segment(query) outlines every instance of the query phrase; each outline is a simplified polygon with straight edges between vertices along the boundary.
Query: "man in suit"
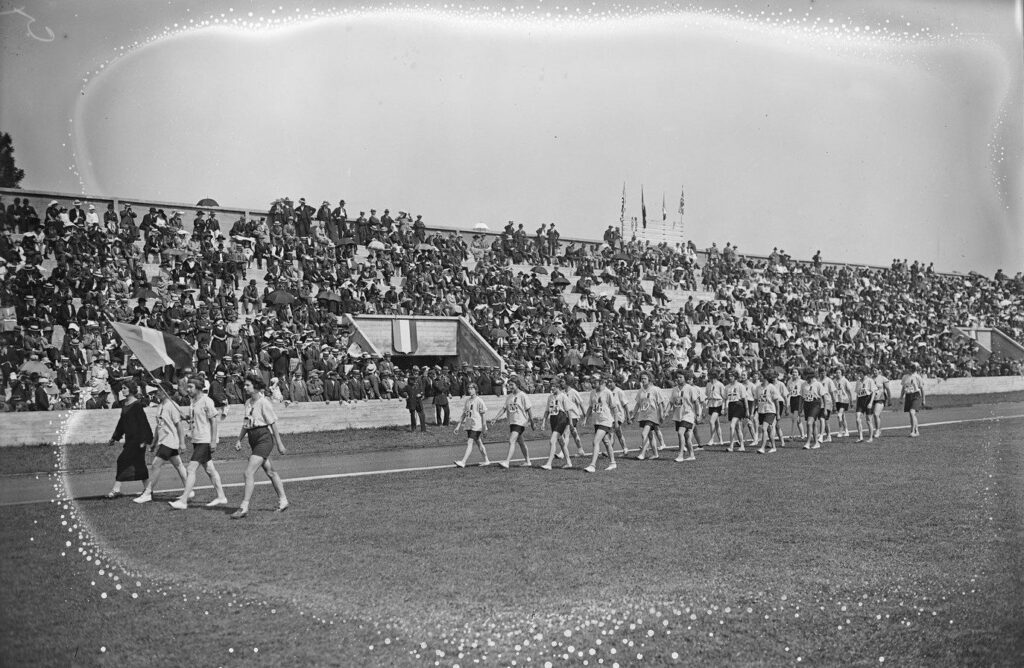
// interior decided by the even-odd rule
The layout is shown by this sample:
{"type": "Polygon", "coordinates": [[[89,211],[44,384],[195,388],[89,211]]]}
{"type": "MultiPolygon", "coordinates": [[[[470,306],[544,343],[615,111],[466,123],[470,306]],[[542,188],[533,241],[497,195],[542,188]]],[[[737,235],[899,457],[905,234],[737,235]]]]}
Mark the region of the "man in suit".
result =
{"type": "Polygon", "coordinates": [[[413,366],[409,378],[406,399],[407,408],[410,414],[410,431],[415,433],[417,424],[417,418],[418,416],[420,429],[423,434],[427,432],[423,402],[425,397],[426,383],[425,377],[420,374],[420,370],[418,366],[413,366]]]}
{"type": "Polygon", "coordinates": [[[450,410],[449,399],[451,395],[451,383],[446,374],[439,366],[434,366],[435,377],[433,383],[435,418],[435,424],[438,425],[448,426],[450,421],[450,410]]]}

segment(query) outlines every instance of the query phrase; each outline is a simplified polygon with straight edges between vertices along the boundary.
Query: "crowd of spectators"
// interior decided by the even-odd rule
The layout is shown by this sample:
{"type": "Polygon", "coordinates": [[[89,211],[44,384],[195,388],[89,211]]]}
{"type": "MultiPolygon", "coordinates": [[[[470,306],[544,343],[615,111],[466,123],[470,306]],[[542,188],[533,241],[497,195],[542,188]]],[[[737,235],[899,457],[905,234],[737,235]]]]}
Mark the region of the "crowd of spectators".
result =
{"type": "Polygon", "coordinates": [[[194,368],[163,373],[165,379],[183,382],[184,373],[202,373],[211,383],[211,396],[222,405],[243,402],[242,380],[248,372],[262,375],[279,401],[353,401],[404,397],[411,383],[459,396],[472,381],[485,393],[501,394],[507,375],[515,373],[528,391],[542,391],[556,374],[571,374],[580,384],[593,371],[612,372],[625,388],[634,387],[645,368],[664,386],[678,367],[688,367],[701,379],[711,369],[873,364],[895,378],[915,361],[929,377],[1021,375],[1021,362],[994,356],[979,362],[976,343],[955,331],[959,327],[997,326],[1018,342],[1024,339],[1024,276],[940,274],[917,262],[894,260],[888,269],[823,263],[820,252],[809,262],[798,262],[776,248],[768,258],[747,257],[731,244],[699,253],[692,242],[673,246],[625,239],[611,226],[600,243],[564,242],[553,224],[531,233],[510,221],[500,233],[463,234],[428,229],[421,217],[386,209],[350,216],[343,201],[314,206],[285,198],[275,201],[267,215],[221,223],[215,211],[196,211],[187,225],[184,213],[149,207],[141,216],[131,207],[50,201],[40,216],[26,197],[0,205],[0,306],[8,307],[0,347],[1,388],[10,410],[116,406],[127,378],[144,382],[148,377],[109,327],[108,319],[144,325],[179,335],[196,349],[194,368]],[[373,357],[354,346],[341,314],[464,315],[501,355],[506,369],[373,357]],[[692,291],[688,300],[675,299],[679,290],[692,291]]]}

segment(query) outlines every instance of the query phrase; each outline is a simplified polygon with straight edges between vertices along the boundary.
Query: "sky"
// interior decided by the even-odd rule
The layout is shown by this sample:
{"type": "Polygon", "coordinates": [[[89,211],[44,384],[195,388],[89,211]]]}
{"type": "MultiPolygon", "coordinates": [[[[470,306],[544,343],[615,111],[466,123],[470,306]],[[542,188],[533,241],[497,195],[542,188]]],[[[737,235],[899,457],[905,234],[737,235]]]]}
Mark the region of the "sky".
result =
{"type": "Polygon", "coordinates": [[[640,215],[641,187],[652,226],[661,225],[663,197],[669,226],[703,246],[731,241],[747,253],[766,254],[775,246],[807,259],[819,248],[826,260],[887,265],[894,256],[933,262],[939,270],[1018,271],[1024,268],[1024,71],[1019,1],[859,0],[624,5],[594,2],[567,4],[356,4],[202,1],[29,0],[0,5],[0,129],[12,134],[25,188],[188,203],[210,196],[225,206],[264,208],[277,196],[348,202],[349,214],[387,208],[421,214],[428,223],[468,228],[482,221],[495,230],[511,219],[531,230],[554,221],[565,236],[594,238],[619,221],[624,187],[626,218],[640,215]]]}

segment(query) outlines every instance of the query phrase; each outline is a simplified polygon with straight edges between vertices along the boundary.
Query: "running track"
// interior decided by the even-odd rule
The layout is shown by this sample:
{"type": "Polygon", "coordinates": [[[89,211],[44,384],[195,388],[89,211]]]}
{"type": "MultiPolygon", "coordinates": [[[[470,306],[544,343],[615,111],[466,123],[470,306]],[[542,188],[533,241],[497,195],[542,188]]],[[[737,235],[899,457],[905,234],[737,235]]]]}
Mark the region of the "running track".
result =
{"type": "MultiPolygon", "coordinates": [[[[451,467],[454,460],[462,455],[464,445],[421,449],[353,454],[326,454],[274,457],[275,466],[286,482],[292,482],[428,470],[451,467]]],[[[1024,401],[939,409],[920,412],[923,442],[927,442],[929,431],[942,429],[944,425],[964,423],[993,423],[1024,418],[1024,401]]],[[[45,475],[0,475],[0,506],[50,502],[55,497],[54,486],[58,479],[45,475]]],[[[98,497],[110,490],[113,471],[92,471],[67,475],[67,482],[73,498],[98,497]]],[[[870,445],[861,444],[857,447],[885,447],[888,442],[901,442],[908,434],[907,416],[888,410],[883,419],[883,438],[870,445]]],[[[217,465],[230,499],[240,494],[245,462],[240,460],[228,460],[217,465]]],[[[180,491],[178,478],[171,470],[164,470],[158,492],[180,491]]],[[[531,458],[546,457],[548,445],[547,438],[535,438],[527,442],[531,458]]],[[[492,460],[505,456],[506,444],[487,444],[492,460]]],[[[127,483],[124,490],[132,496],[141,490],[139,484],[127,483]]],[[[584,432],[582,436],[585,449],[590,452],[592,434],[584,432]]],[[[838,439],[831,447],[843,447],[854,439],[838,439]]],[[[210,489],[209,485],[197,485],[200,499],[206,499],[201,491],[210,489]]],[[[719,453],[712,451],[698,455],[698,462],[702,457],[715,457],[719,453]]],[[[666,442],[671,446],[675,444],[674,434],[666,434],[666,442]]],[[[259,473],[256,484],[270,484],[267,480],[259,473]]],[[[707,425],[701,425],[701,436],[706,439],[707,425]]],[[[635,436],[628,443],[632,449],[636,447],[637,440],[635,436]]],[[[479,456],[475,448],[470,463],[479,456]]],[[[787,417],[783,423],[788,432],[789,422],[787,417]]],[[[747,455],[758,456],[748,448],[747,455]]],[[[848,424],[854,426],[855,422],[848,417],[848,424]]]]}

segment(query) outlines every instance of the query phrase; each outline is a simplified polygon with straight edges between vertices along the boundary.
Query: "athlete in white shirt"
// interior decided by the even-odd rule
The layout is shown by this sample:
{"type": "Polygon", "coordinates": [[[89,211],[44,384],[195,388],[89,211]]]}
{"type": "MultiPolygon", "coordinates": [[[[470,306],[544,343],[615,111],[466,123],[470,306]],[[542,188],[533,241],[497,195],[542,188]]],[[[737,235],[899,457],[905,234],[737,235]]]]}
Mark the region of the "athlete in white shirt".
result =
{"type": "Polygon", "coordinates": [[[660,432],[660,424],[664,418],[664,400],[659,388],[651,383],[651,378],[649,373],[645,371],[640,374],[640,387],[637,391],[635,398],[635,404],[631,416],[631,421],[637,421],[641,428],[641,445],[638,460],[646,460],[649,445],[653,446],[652,460],[659,458],[658,436],[660,432]]]}
{"type": "Polygon", "coordinates": [[[756,399],[758,419],[761,430],[761,441],[760,448],[756,451],[760,454],[773,453],[777,451],[775,426],[779,417],[778,413],[782,398],[775,384],[775,372],[771,369],[766,369],[761,372],[762,381],[756,388],[756,399]],[[770,439],[771,445],[770,451],[765,449],[770,439]]]}
{"type": "Polygon", "coordinates": [[[594,473],[602,445],[605,447],[610,463],[606,470],[613,470],[617,467],[615,459],[615,453],[609,437],[614,427],[615,420],[613,412],[613,404],[615,400],[610,389],[614,381],[609,377],[606,386],[602,386],[599,376],[590,395],[590,404],[587,411],[587,421],[593,415],[595,428],[591,463],[584,470],[589,473],[594,473]]]}
{"type": "Polygon", "coordinates": [[[849,437],[850,435],[846,418],[846,413],[855,402],[855,391],[853,383],[846,377],[844,367],[838,366],[835,371],[836,379],[836,409],[838,425],[841,430],[836,436],[849,437]]]}
{"type": "Polygon", "coordinates": [[[867,443],[873,442],[872,413],[872,404],[876,390],[874,380],[870,373],[869,368],[866,366],[861,369],[859,379],[854,385],[854,392],[856,404],[856,415],[858,434],[857,443],[864,442],[863,429],[867,426],[868,436],[867,443]]]}
{"type": "MultiPolygon", "coordinates": [[[[524,460],[524,466],[532,465],[524,437],[525,428],[528,423],[532,431],[536,429],[535,420],[532,413],[532,409],[527,396],[520,388],[517,378],[509,378],[506,384],[507,392],[505,405],[492,420],[492,424],[504,415],[508,416],[510,434],[507,455],[502,466],[507,469],[518,441],[524,460]]],[[[485,460],[480,466],[487,466],[490,462],[485,460]]]]}
{"type": "Polygon", "coordinates": [[[882,435],[881,430],[881,417],[884,409],[890,405],[891,397],[889,386],[889,379],[882,375],[880,367],[877,364],[874,369],[875,373],[874,381],[876,389],[874,398],[872,404],[873,413],[872,418],[874,425],[874,437],[879,439],[882,435]]]}
{"type": "Polygon", "coordinates": [[[903,376],[901,394],[904,405],[904,412],[909,414],[911,430],[910,437],[914,438],[920,436],[917,411],[925,405],[925,398],[923,378],[920,373],[920,365],[916,362],[911,362],[909,372],[903,376]]]}
{"type": "Polygon", "coordinates": [[[823,423],[821,422],[822,400],[825,391],[821,382],[817,378],[815,369],[809,369],[805,374],[805,380],[801,387],[801,394],[804,411],[804,416],[806,424],[807,440],[803,449],[819,449],[821,444],[820,430],[823,423]]]}
{"type": "Polygon", "coordinates": [[[706,401],[706,409],[710,430],[708,445],[719,445],[724,446],[724,440],[721,430],[720,418],[725,408],[725,386],[718,378],[718,370],[711,369],[708,374],[709,379],[705,389],[706,401]],[[714,441],[717,433],[717,443],[714,441]]]}
{"type": "MultiPolygon", "coordinates": [[[[462,458],[453,462],[457,467],[464,468],[472,451],[473,445],[477,446],[483,458],[481,465],[488,465],[490,461],[482,437],[486,433],[488,426],[486,418],[487,408],[482,398],[477,395],[478,389],[476,383],[470,383],[468,387],[468,393],[461,415],[457,421],[453,433],[457,433],[465,424],[467,439],[466,449],[462,458]]],[[[502,462],[503,467],[507,468],[507,464],[502,462]]]]}
{"type": "Polygon", "coordinates": [[[688,370],[676,372],[677,385],[672,390],[670,397],[670,411],[679,441],[680,453],[675,462],[691,461],[695,459],[692,439],[697,417],[701,410],[700,397],[697,388],[689,383],[693,374],[688,370]]]}

